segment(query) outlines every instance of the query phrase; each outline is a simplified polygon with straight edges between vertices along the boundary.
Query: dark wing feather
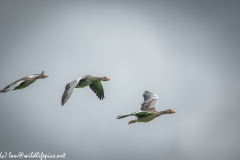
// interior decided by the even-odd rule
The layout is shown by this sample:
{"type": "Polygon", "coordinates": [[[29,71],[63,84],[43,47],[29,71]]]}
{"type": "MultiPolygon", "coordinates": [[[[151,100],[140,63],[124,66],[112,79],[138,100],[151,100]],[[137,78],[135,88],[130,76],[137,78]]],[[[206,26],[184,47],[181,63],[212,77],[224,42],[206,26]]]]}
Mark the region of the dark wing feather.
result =
{"type": "Polygon", "coordinates": [[[104,97],[104,90],[100,80],[92,82],[91,86],[90,84],[89,86],[93,92],[97,95],[100,100],[102,100],[104,97]]]}

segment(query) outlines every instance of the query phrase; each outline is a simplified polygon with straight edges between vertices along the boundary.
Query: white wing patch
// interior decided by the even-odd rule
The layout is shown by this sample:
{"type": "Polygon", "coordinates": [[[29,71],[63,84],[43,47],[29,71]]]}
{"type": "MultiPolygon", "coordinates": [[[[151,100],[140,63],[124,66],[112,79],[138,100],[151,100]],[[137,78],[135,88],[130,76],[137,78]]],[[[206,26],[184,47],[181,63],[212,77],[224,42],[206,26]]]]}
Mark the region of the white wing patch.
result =
{"type": "Polygon", "coordinates": [[[6,89],[5,90],[5,91],[9,91],[13,90],[17,87],[22,83],[26,81],[25,80],[21,80],[17,82],[12,84],[6,89]]]}
{"type": "Polygon", "coordinates": [[[77,78],[76,80],[79,84],[79,81],[83,78],[77,78]]]}
{"type": "Polygon", "coordinates": [[[31,75],[33,76],[28,76],[28,78],[34,78],[39,75],[31,75]]]}
{"type": "Polygon", "coordinates": [[[158,99],[159,97],[155,94],[154,93],[154,97],[158,99]]]}
{"type": "Polygon", "coordinates": [[[132,120],[138,120],[138,117],[135,116],[132,120]]]}

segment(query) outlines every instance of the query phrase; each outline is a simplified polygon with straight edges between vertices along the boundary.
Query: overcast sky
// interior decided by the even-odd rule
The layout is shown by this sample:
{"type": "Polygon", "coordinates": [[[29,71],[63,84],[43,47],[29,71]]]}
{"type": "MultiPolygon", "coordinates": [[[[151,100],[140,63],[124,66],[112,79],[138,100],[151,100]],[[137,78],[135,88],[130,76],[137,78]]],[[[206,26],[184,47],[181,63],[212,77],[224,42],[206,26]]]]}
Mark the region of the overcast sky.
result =
{"type": "Polygon", "coordinates": [[[240,48],[240,1],[173,1],[90,1],[65,1],[55,0],[23,1],[3,0],[0,3],[0,78],[0,89],[21,78],[44,71],[49,77],[45,79],[40,79],[25,89],[0,94],[0,152],[24,153],[39,152],[54,154],[66,153],[66,160],[131,160],[135,159],[142,160],[204,160],[235,160],[240,158],[240,113],[240,56],[239,52],[240,48]],[[156,110],[174,109],[176,113],[159,117],[148,123],[127,124],[133,117],[116,120],[117,115],[126,114],[138,111],[143,100],[142,93],[147,90],[157,94],[159,98],[156,104],[156,110]],[[66,84],[77,78],[89,74],[95,76],[108,76],[111,81],[103,82],[105,94],[105,99],[101,102],[89,88],[76,89],[65,105],[61,107],[61,98],[66,84]]]}

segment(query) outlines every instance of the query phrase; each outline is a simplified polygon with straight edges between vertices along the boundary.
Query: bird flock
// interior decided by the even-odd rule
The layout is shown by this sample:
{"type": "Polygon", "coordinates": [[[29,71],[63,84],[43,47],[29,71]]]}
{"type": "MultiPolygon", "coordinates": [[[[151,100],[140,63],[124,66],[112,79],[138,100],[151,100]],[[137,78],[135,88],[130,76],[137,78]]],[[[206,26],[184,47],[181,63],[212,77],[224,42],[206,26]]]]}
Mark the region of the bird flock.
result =
{"type": "MultiPolygon", "coordinates": [[[[141,110],[130,114],[117,116],[117,120],[118,119],[124,118],[130,116],[134,116],[136,117],[127,124],[129,124],[137,122],[148,122],[159,116],[163,115],[164,114],[171,114],[176,112],[170,109],[163,111],[156,111],[155,106],[156,100],[157,102],[158,97],[157,95],[146,90],[143,94],[144,101],[141,105],[141,110]]],[[[89,86],[91,89],[101,101],[104,97],[104,90],[101,81],[109,81],[110,79],[106,77],[95,77],[90,75],[86,75],[81,78],[78,78],[69,83],[65,86],[65,90],[62,96],[61,101],[61,105],[63,106],[67,101],[70,97],[74,90],[74,88],[83,88],[87,86],[89,86]]],[[[14,90],[22,89],[27,87],[38,79],[43,79],[48,77],[48,76],[44,74],[44,70],[41,74],[35,74],[31,76],[24,77],[12,83],[4,88],[4,89],[0,90],[1,93],[3,93],[14,90]]]]}

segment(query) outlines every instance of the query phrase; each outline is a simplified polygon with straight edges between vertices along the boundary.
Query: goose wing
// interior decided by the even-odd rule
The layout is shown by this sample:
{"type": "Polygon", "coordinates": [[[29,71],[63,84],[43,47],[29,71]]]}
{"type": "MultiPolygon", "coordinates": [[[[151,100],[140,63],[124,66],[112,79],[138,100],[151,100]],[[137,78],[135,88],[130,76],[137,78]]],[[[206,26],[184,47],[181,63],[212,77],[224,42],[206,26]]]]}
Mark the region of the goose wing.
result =
{"type": "Polygon", "coordinates": [[[1,93],[7,92],[13,90],[23,83],[27,81],[23,78],[21,79],[20,79],[7,86],[2,90],[0,92],[3,92],[1,93]]]}
{"type": "Polygon", "coordinates": [[[139,111],[134,114],[134,115],[138,117],[147,116],[153,114],[151,112],[143,111],[139,111]]]}
{"type": "Polygon", "coordinates": [[[144,101],[146,101],[152,98],[157,97],[157,98],[159,97],[155,94],[148,91],[146,91],[143,93],[144,101]]]}
{"type": "Polygon", "coordinates": [[[104,97],[104,90],[100,80],[99,80],[92,82],[89,86],[93,92],[97,95],[97,96],[101,101],[104,97]]]}
{"type": "Polygon", "coordinates": [[[141,110],[143,111],[152,110],[150,111],[155,111],[155,104],[158,98],[157,95],[148,91],[145,91],[143,95],[144,99],[144,101],[141,105],[141,110]]]}
{"type": "Polygon", "coordinates": [[[71,95],[73,93],[74,89],[78,84],[81,79],[82,78],[79,78],[69,83],[65,86],[65,90],[62,96],[61,103],[63,105],[64,105],[71,95]]]}

